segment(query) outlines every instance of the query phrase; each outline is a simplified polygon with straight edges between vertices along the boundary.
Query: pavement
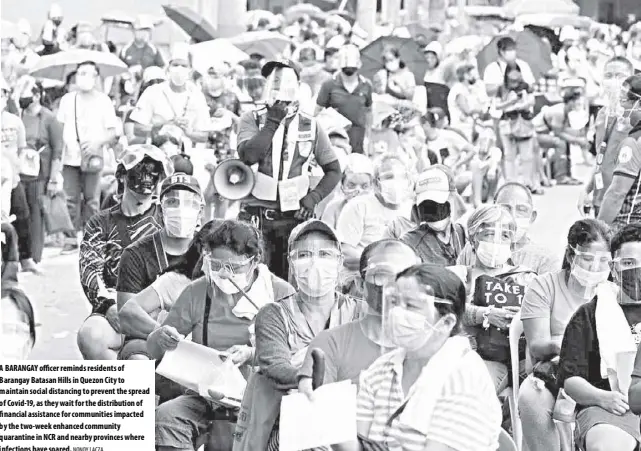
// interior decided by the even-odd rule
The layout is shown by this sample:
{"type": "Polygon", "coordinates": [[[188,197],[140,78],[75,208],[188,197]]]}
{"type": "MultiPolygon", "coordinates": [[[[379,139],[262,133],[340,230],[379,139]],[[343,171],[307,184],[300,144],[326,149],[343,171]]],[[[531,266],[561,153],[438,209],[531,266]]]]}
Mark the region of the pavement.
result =
{"type": "MultiPolygon", "coordinates": [[[[37,328],[37,341],[29,360],[69,360],[82,359],[76,344],[77,331],[90,312],[89,304],[86,300],[79,283],[78,262],[78,254],[60,255],[58,248],[46,248],[42,265],[43,275],[22,274],[20,281],[35,306],[37,320],[40,324],[37,328]]],[[[581,186],[559,186],[546,189],[544,196],[535,196],[535,206],[539,214],[531,232],[531,236],[535,242],[544,245],[560,255],[564,252],[569,226],[580,217],[576,207],[576,202],[581,186]]],[[[589,167],[577,166],[574,175],[581,180],[588,174],[589,167]]]]}

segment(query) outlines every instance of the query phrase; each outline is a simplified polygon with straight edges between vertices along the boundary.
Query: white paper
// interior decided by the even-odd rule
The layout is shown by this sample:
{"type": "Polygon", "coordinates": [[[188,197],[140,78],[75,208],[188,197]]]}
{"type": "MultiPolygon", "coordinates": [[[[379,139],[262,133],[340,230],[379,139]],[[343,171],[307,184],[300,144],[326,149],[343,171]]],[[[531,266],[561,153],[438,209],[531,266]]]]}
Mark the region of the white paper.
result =
{"type": "Polygon", "coordinates": [[[203,397],[211,399],[208,392],[210,389],[219,392],[225,396],[220,403],[239,407],[246,387],[246,382],[239,369],[230,361],[222,361],[221,353],[211,348],[185,340],[181,340],[176,349],[165,353],[164,357],[156,370],[157,373],[189,389],[199,393],[203,397]]]}
{"type": "Polygon", "coordinates": [[[266,175],[259,172],[255,172],[255,184],[252,193],[255,197],[262,200],[273,201],[277,200],[278,186],[278,181],[271,177],[266,175]]]}
{"type": "Polygon", "coordinates": [[[356,419],[356,386],[349,381],[345,381],[322,386],[315,391],[315,400],[311,403],[304,394],[296,393],[283,397],[281,404],[280,419],[280,451],[297,451],[317,447],[352,441],[357,436],[356,419]]]}
{"type": "Polygon", "coordinates": [[[618,383],[618,387],[621,393],[627,394],[631,383],[631,378],[634,367],[634,364],[636,356],[636,351],[630,351],[626,352],[619,352],[616,356],[616,372],[618,383]]]}

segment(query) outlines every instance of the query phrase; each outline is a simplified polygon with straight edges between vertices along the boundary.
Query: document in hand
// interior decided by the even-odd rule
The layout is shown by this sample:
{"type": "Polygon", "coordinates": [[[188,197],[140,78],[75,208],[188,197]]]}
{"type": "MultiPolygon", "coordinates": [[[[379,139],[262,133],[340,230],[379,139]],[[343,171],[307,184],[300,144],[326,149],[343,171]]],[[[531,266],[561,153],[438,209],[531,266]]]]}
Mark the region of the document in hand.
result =
{"type": "Polygon", "coordinates": [[[356,386],[349,381],[345,381],[321,386],[315,392],[313,403],[304,394],[296,393],[282,397],[280,416],[280,451],[297,451],[317,447],[352,441],[357,437],[356,420],[356,386]]]}
{"type": "Polygon", "coordinates": [[[167,352],[156,369],[157,373],[187,388],[197,392],[205,398],[210,398],[209,390],[223,394],[224,398],[213,400],[225,404],[239,407],[246,387],[246,382],[239,369],[229,360],[222,361],[221,353],[211,348],[182,339],[175,350],[167,352]]]}

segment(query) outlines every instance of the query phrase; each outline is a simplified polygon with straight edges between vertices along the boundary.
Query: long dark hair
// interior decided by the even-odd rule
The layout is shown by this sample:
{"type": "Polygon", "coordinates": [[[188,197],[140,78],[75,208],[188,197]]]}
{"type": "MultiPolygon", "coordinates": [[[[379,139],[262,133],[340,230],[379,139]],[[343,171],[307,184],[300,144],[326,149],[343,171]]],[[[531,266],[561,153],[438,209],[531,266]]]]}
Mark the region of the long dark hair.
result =
{"type": "Polygon", "coordinates": [[[609,248],[612,236],[612,232],[609,226],[605,223],[599,220],[588,218],[576,221],[570,228],[567,239],[567,245],[562,264],[562,270],[570,270],[572,262],[575,255],[574,249],[578,247],[584,247],[601,240],[605,241],[609,248]]]}
{"type": "Polygon", "coordinates": [[[178,260],[167,267],[163,273],[174,272],[185,276],[193,280],[201,276],[202,272],[201,264],[202,260],[202,252],[205,238],[223,223],[219,220],[212,220],[204,225],[195,235],[187,250],[178,260]]]}

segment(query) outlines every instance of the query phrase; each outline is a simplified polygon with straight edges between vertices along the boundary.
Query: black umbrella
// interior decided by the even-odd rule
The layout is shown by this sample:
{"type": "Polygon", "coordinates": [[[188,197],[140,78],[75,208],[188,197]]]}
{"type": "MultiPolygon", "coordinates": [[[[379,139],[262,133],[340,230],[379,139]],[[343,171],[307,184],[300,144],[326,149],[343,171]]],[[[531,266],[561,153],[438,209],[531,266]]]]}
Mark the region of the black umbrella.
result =
{"type": "Polygon", "coordinates": [[[163,8],[167,16],[197,43],[215,39],[217,34],[215,27],[203,17],[191,8],[185,6],[163,5],[163,8]]]}
{"type": "Polygon", "coordinates": [[[420,45],[415,40],[393,36],[384,36],[377,39],[365,47],[361,52],[362,66],[359,72],[364,76],[371,79],[379,70],[383,69],[384,64],[382,55],[386,47],[393,47],[399,50],[400,54],[400,58],[414,75],[417,81],[422,82],[424,76],[427,69],[427,64],[420,45]]]}

